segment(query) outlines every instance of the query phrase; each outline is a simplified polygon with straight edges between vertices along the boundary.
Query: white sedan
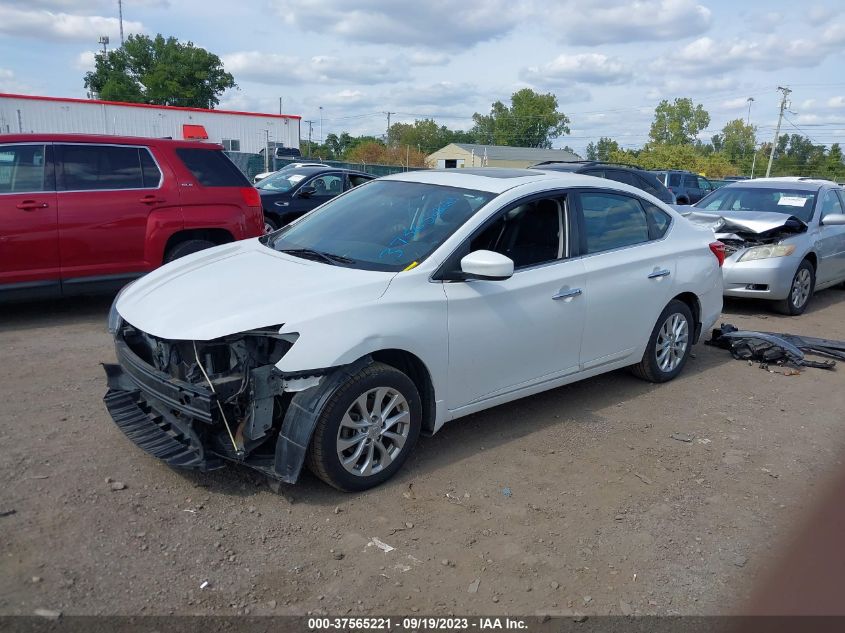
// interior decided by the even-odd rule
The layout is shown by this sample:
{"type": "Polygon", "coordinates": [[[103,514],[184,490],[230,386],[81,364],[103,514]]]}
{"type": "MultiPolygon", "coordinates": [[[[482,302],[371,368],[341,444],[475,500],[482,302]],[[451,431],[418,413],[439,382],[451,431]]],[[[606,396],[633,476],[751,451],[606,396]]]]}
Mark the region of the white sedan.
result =
{"type": "Polygon", "coordinates": [[[722,248],[710,229],[697,227],[652,196],[627,185],[588,176],[532,170],[464,169],[400,173],[354,188],[280,230],[258,239],[220,246],[173,262],[136,281],[119,295],[108,318],[119,363],[106,366],[109,388],[104,400],[116,424],[139,446],[175,467],[210,469],[235,461],[287,482],[296,482],[304,463],[325,482],[343,490],[363,490],[387,480],[402,466],[421,432],[435,433],[446,421],[618,368],[630,367],[637,376],[655,382],[669,381],[682,371],[694,342],[716,322],[722,306],[722,248]]]}

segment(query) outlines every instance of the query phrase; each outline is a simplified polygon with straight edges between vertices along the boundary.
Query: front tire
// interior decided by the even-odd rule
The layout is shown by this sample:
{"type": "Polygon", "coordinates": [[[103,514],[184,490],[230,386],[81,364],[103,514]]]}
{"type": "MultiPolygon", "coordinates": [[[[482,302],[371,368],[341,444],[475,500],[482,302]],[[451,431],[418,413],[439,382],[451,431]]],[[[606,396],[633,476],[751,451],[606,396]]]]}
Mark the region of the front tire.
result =
{"type": "Polygon", "coordinates": [[[805,259],[800,264],[792,280],[788,297],[777,304],[779,311],[790,316],[796,316],[802,314],[805,310],[813,295],[815,284],[815,270],[811,263],[805,259]]]}
{"type": "Polygon", "coordinates": [[[381,363],[374,363],[365,367],[337,388],[320,412],[317,424],[308,449],[307,465],[314,474],[328,484],[342,491],[362,491],[381,484],[395,474],[407,458],[418,438],[421,426],[422,410],[419,393],[410,378],[395,368],[381,363]]]}
{"type": "Polygon", "coordinates": [[[690,354],[694,329],[694,320],[689,307],[680,300],[672,300],[661,313],[654,327],[642,359],[639,363],[631,367],[632,373],[641,379],[656,383],[666,382],[675,378],[682,370],[690,354]]]}

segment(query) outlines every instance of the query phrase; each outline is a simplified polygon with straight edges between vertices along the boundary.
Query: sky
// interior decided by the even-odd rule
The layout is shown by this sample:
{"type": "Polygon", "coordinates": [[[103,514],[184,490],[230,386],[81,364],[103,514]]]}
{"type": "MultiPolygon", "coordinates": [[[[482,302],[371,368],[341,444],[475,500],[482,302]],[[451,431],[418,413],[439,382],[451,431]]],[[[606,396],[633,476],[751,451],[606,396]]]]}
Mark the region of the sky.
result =
{"type": "MultiPolygon", "coordinates": [[[[281,97],[283,111],[313,121],[314,140],[332,133],[384,135],[389,111],[392,122],[431,118],[452,129],[469,129],[475,112],[487,113],[496,99],[508,104],[511,93],[526,87],[556,95],[560,110],[570,118],[571,134],[554,140],[554,147],[570,146],[583,155],[586,145],[606,135],[627,148],[639,148],[646,142],[655,107],[661,99],[690,97],[710,112],[711,125],[698,136],[707,141],[732,118],[748,119],[758,127],[758,142],[771,140],[777,123],[781,85],[793,89],[781,133],[802,134],[823,145],[845,141],[845,16],[841,0],[745,0],[415,0],[242,0],[238,3],[191,0],[123,0],[124,33],[169,34],[217,53],[239,86],[223,95],[218,108],[278,113],[281,97]]],[[[99,36],[108,34],[112,47],[119,43],[118,0],[0,0],[0,92],[85,98],[83,76],[92,66],[99,36]]]]}

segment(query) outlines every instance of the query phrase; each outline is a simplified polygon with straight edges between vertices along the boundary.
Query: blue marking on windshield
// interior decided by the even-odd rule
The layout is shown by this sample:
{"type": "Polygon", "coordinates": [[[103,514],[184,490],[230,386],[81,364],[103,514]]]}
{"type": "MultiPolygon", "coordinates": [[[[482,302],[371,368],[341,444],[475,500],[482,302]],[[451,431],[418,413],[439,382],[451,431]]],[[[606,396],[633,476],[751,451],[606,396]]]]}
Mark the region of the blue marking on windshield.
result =
{"type": "Polygon", "coordinates": [[[389,243],[379,254],[379,258],[393,257],[397,260],[401,259],[404,254],[403,247],[407,245],[410,241],[428,227],[434,225],[438,218],[442,217],[443,213],[456,204],[458,199],[453,197],[444,199],[432,212],[432,214],[421,221],[416,228],[410,228],[406,229],[394,237],[389,243]]]}

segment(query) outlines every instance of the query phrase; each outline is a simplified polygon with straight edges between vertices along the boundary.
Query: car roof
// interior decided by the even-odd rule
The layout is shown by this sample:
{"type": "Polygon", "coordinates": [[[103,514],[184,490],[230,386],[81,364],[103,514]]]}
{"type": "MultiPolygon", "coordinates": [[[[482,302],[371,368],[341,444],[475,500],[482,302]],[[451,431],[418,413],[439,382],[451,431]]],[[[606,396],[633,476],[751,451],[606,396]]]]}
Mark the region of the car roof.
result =
{"type": "Polygon", "coordinates": [[[838,185],[832,181],[818,179],[791,177],[774,177],[770,178],[760,178],[749,180],[734,181],[721,188],[786,188],[803,191],[818,191],[820,187],[825,186],[838,187],[838,185]]]}
{"type": "Polygon", "coordinates": [[[551,186],[572,187],[595,187],[610,188],[642,194],[640,190],[630,186],[591,176],[568,172],[544,170],[538,168],[524,169],[495,168],[457,169],[451,168],[403,172],[382,177],[381,180],[412,182],[456,187],[499,194],[515,187],[535,183],[548,182],[551,186]]]}
{"type": "Polygon", "coordinates": [[[189,148],[197,148],[213,150],[223,150],[222,146],[218,144],[205,142],[163,138],[140,137],[108,135],[80,134],[63,133],[61,134],[35,133],[33,134],[22,134],[0,135],[0,143],[21,143],[40,142],[71,143],[93,143],[118,145],[171,146],[189,148]]]}

